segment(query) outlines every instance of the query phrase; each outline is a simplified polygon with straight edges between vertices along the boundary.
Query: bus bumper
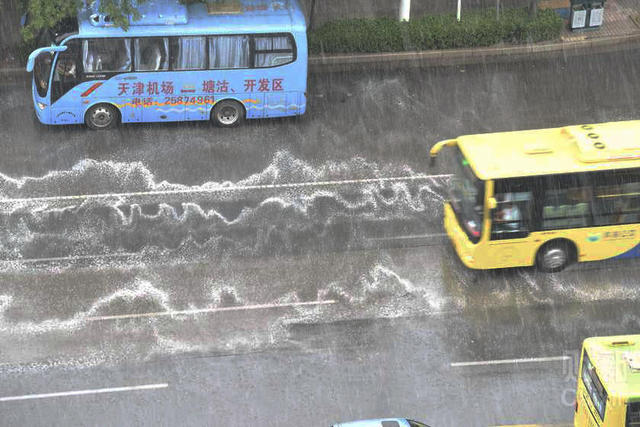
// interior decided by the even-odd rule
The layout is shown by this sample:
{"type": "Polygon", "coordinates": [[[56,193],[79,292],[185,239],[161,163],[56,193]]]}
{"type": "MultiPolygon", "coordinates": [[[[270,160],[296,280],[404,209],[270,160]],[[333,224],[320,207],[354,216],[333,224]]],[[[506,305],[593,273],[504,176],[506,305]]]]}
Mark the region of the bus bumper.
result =
{"type": "Polygon", "coordinates": [[[460,259],[466,267],[473,269],[477,269],[475,255],[475,246],[468,238],[465,232],[461,228],[451,206],[448,202],[445,202],[444,209],[444,227],[446,232],[454,247],[454,248],[460,259]]]}

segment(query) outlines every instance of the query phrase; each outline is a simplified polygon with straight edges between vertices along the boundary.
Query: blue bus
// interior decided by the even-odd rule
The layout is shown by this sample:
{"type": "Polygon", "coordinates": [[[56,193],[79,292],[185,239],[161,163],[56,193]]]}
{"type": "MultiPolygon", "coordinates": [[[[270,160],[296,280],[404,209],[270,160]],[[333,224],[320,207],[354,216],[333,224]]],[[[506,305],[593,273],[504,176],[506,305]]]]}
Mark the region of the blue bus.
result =
{"type": "Polygon", "coordinates": [[[50,125],[75,124],[85,123],[90,129],[108,129],[120,123],[210,120],[221,127],[237,126],[247,119],[303,115],[306,109],[307,63],[308,56],[305,18],[297,0],[236,0],[230,3],[193,3],[187,6],[175,0],[156,0],[140,5],[141,19],[133,21],[127,30],[114,26],[108,16],[100,14],[96,2],[79,10],[77,32],[61,36],[49,47],[37,49],[29,57],[26,71],[33,72],[32,88],[35,112],[40,122],[50,125]]]}

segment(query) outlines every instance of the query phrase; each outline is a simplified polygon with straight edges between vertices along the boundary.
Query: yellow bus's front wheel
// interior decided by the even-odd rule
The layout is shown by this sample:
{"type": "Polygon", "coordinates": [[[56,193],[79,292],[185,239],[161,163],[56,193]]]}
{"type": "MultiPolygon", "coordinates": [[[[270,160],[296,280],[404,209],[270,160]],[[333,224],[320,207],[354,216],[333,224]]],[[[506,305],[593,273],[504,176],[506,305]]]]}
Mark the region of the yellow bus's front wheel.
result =
{"type": "Polygon", "coordinates": [[[576,258],[576,250],[575,246],[571,241],[563,239],[558,239],[545,243],[539,250],[536,257],[536,265],[538,269],[544,272],[557,272],[562,270],[567,267],[570,263],[574,262],[576,258]]]}

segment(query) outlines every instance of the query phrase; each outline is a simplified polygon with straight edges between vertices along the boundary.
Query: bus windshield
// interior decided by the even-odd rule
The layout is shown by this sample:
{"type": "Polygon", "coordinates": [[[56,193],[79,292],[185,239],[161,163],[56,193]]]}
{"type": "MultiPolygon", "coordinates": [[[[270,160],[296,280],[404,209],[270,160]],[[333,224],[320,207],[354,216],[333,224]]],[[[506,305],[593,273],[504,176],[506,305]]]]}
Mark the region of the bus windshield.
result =
{"type": "Polygon", "coordinates": [[[34,69],[34,82],[39,96],[44,98],[47,94],[48,90],[50,73],[53,60],[53,54],[49,52],[42,52],[36,59],[34,69]]]}
{"type": "Polygon", "coordinates": [[[604,420],[607,397],[607,393],[598,376],[593,365],[585,351],[583,356],[582,375],[582,380],[594,406],[599,414],[601,420],[604,420]]]}
{"type": "Polygon", "coordinates": [[[482,231],[482,217],[484,198],[484,183],[476,177],[461,151],[457,148],[455,154],[455,158],[453,164],[453,175],[450,187],[450,202],[459,222],[471,240],[475,243],[479,241],[482,231]]]}

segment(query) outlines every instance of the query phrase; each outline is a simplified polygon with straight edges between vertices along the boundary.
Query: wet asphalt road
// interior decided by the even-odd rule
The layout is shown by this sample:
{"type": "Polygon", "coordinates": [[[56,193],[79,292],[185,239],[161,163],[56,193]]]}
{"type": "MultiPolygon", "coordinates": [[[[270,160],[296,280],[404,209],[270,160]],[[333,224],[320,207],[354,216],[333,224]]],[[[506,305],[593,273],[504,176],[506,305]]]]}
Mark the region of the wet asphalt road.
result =
{"type": "Polygon", "coordinates": [[[312,75],[309,82],[310,104],[307,115],[298,119],[254,121],[240,129],[220,130],[203,123],[180,124],[129,125],[109,132],[89,133],[83,127],[49,128],[32,124],[32,102],[29,96],[30,83],[26,80],[0,86],[0,97],[6,101],[0,106],[0,171],[12,177],[41,176],[51,171],[70,169],[84,159],[119,162],[141,162],[156,180],[188,185],[198,185],[211,181],[237,181],[267,168],[282,151],[316,168],[330,163],[358,156],[382,169],[409,167],[417,171],[425,171],[425,151],[436,141],[470,133],[549,127],[571,124],[636,118],[640,100],[640,89],[637,84],[640,50],[628,50],[622,52],[517,63],[493,64],[400,71],[312,75]]]}
{"type": "MultiPolygon", "coordinates": [[[[101,202],[65,209],[38,206],[0,212],[0,323],[0,407],[5,425],[324,425],[343,420],[392,415],[410,416],[437,426],[479,426],[503,423],[570,422],[573,413],[571,391],[575,386],[575,362],[581,341],[587,336],[638,332],[638,273],[636,260],[585,264],[556,275],[542,275],[528,269],[481,273],[465,270],[441,235],[442,182],[428,181],[415,185],[353,185],[347,190],[323,189],[301,196],[292,190],[222,204],[188,198],[142,206],[118,206],[101,202]],[[162,383],[159,389],[23,400],[2,400],[6,397],[162,383]],[[451,367],[452,362],[567,356],[567,360],[518,365],[451,367]],[[386,239],[384,247],[372,250],[371,235],[388,237],[421,234],[424,246],[404,247],[386,239]],[[58,262],[18,263],[16,258],[72,257],[58,262]]],[[[31,107],[24,84],[0,85],[0,94],[11,101],[0,108],[1,183],[4,198],[167,189],[176,184],[195,185],[229,180],[252,183],[293,182],[447,172],[426,169],[425,152],[432,142],[465,133],[637,118],[638,97],[637,72],[640,51],[559,60],[406,71],[318,75],[311,77],[312,105],[306,118],[254,122],[241,129],[221,131],[202,124],[132,125],[107,133],[90,133],[81,127],[50,129],[27,122],[31,107]]]]}

